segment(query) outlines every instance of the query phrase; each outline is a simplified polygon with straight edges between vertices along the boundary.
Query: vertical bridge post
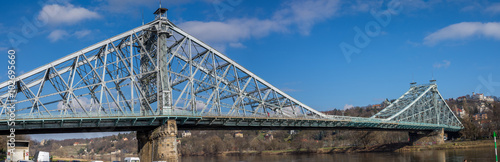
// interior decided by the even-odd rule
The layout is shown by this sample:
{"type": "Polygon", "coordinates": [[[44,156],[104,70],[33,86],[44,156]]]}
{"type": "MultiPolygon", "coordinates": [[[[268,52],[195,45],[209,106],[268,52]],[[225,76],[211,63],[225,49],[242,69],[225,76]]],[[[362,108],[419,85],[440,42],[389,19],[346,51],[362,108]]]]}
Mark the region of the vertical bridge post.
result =
{"type": "Polygon", "coordinates": [[[169,56],[167,48],[167,42],[166,44],[167,39],[173,35],[168,32],[168,27],[165,22],[167,18],[166,19],[166,15],[167,9],[160,7],[155,13],[157,19],[160,19],[160,21],[156,28],[157,28],[157,37],[158,35],[156,49],[157,64],[159,68],[159,71],[157,75],[157,84],[156,82],[157,90],[157,109],[161,115],[170,115],[172,112],[172,91],[170,78],[169,73],[169,67],[168,62],[169,58],[174,56],[169,56]]]}
{"type": "Polygon", "coordinates": [[[147,162],[158,161],[178,162],[177,140],[176,136],[177,132],[176,120],[168,120],[166,124],[159,127],[151,131],[138,131],[137,133],[139,157],[140,157],[141,161],[147,162]]]}

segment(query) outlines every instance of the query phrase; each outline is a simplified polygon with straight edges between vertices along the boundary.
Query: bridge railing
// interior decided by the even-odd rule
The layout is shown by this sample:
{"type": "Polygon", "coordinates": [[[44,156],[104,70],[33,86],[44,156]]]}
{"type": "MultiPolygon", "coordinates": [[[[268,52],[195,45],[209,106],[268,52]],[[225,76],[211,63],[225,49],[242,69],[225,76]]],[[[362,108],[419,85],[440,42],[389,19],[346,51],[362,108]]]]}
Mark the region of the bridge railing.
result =
{"type": "MultiPolygon", "coordinates": [[[[319,118],[316,116],[302,116],[290,117],[279,114],[260,115],[244,114],[235,114],[231,115],[223,113],[218,114],[216,113],[200,113],[184,110],[177,110],[172,112],[166,113],[161,113],[158,115],[149,114],[137,112],[115,113],[106,113],[90,112],[86,113],[82,112],[67,114],[51,114],[53,115],[45,114],[39,114],[35,115],[28,113],[16,114],[16,120],[31,119],[38,119],[61,118],[88,118],[111,117],[146,117],[167,116],[186,116],[201,117],[205,116],[227,118],[236,117],[247,117],[270,118],[284,118],[307,119],[325,119],[323,118],[319,118]]],[[[8,120],[7,116],[0,116],[0,120],[8,120]]]]}

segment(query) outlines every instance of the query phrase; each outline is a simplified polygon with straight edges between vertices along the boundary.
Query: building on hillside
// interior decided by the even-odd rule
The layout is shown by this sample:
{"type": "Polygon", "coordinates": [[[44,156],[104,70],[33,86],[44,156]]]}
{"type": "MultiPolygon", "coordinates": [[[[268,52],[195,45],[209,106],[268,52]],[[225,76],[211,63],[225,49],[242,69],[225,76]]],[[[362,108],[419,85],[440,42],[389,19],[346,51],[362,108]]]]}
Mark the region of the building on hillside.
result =
{"type": "Polygon", "coordinates": [[[485,102],[480,102],[480,103],[477,108],[478,109],[480,113],[484,113],[490,111],[492,111],[487,107],[485,102]]]}
{"type": "Polygon", "coordinates": [[[472,98],[475,100],[490,102],[492,102],[495,100],[490,96],[484,96],[484,94],[482,93],[474,93],[473,91],[472,95],[473,93],[472,98]]]}
{"type": "Polygon", "coordinates": [[[191,132],[187,130],[183,132],[182,131],[181,136],[182,138],[189,137],[191,136],[191,132]]]}
{"type": "Polygon", "coordinates": [[[473,118],[475,121],[476,122],[480,125],[481,125],[481,129],[485,128],[485,126],[487,126],[491,121],[492,120],[488,120],[488,117],[486,113],[477,113],[479,114],[475,114],[474,113],[473,118]]]}
{"type": "Polygon", "coordinates": [[[460,96],[462,97],[458,97],[457,100],[458,102],[462,102],[467,101],[467,100],[466,96],[460,96]]]}
{"type": "Polygon", "coordinates": [[[88,144],[77,142],[76,142],[72,145],[75,146],[84,146],[88,144]]]}
{"type": "Polygon", "coordinates": [[[121,150],[117,150],[115,151],[110,153],[111,155],[120,154],[121,152],[121,150]]]}
{"type": "Polygon", "coordinates": [[[458,117],[463,118],[464,118],[468,115],[464,109],[460,108],[456,108],[454,109],[453,110],[453,111],[458,117]]]}
{"type": "Polygon", "coordinates": [[[266,140],[273,140],[273,138],[274,138],[272,134],[268,133],[269,134],[265,134],[264,137],[266,140]]]}
{"type": "Polygon", "coordinates": [[[474,120],[487,120],[488,118],[488,117],[486,113],[478,113],[473,115],[474,120]]]}
{"type": "Polygon", "coordinates": [[[242,132],[236,132],[235,134],[234,132],[234,137],[237,138],[243,138],[244,137],[242,132]]]}
{"type": "Polygon", "coordinates": [[[44,139],[40,142],[40,146],[44,146],[47,142],[48,141],[44,139]]]}
{"type": "Polygon", "coordinates": [[[125,141],[128,141],[128,138],[125,137],[121,140],[125,141]]]}

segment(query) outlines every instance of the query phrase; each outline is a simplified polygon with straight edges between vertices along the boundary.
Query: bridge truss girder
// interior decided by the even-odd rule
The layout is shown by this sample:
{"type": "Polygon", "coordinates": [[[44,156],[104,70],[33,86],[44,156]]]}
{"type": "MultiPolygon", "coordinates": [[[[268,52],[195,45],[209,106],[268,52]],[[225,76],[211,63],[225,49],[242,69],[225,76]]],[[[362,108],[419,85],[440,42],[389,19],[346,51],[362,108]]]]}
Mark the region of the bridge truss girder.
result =
{"type": "Polygon", "coordinates": [[[401,122],[424,123],[442,125],[457,127],[464,127],[460,121],[451,110],[439,92],[436,85],[434,81],[429,84],[425,85],[412,85],[409,90],[396,100],[387,107],[371,117],[388,121],[401,122]]]}
{"type": "MultiPolygon", "coordinates": [[[[144,116],[177,115],[182,114],[204,116],[208,115],[215,116],[276,117],[326,118],[325,115],[301,103],[270,84],[219,52],[197,39],[181,30],[166,19],[158,19],[154,21],[96,44],[86,48],[19,76],[16,82],[17,87],[16,116],[24,118],[85,117],[114,116],[144,116]]],[[[8,81],[0,84],[0,106],[2,110],[0,114],[0,119],[7,119],[6,112],[8,96],[8,81]]]]}

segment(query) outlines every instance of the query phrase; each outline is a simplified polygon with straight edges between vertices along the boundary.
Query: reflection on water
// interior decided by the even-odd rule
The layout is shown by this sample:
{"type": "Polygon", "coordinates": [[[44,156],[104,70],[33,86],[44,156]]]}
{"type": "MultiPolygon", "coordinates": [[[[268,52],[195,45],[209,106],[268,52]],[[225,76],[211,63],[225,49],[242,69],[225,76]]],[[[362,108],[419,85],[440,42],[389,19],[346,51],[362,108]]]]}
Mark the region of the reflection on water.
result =
{"type": "Polygon", "coordinates": [[[263,161],[284,162],[329,162],[333,161],[344,162],[406,162],[421,161],[444,162],[460,162],[466,159],[470,162],[476,162],[495,161],[494,148],[478,148],[474,149],[444,150],[421,151],[417,152],[393,153],[384,152],[380,153],[372,153],[330,154],[297,155],[260,155],[238,156],[199,157],[182,157],[180,162],[259,162],[263,161]]]}

